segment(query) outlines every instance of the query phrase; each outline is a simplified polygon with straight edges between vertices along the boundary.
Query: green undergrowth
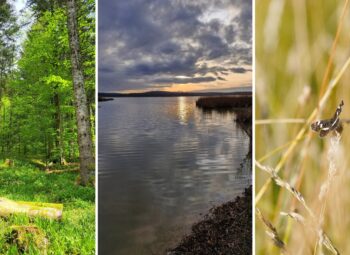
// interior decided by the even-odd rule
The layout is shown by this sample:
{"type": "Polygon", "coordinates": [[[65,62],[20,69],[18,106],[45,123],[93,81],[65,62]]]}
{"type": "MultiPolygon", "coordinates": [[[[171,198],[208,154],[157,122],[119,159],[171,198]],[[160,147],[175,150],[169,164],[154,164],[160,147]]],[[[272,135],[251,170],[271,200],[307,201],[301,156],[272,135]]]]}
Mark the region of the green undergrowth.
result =
{"type": "Polygon", "coordinates": [[[74,172],[70,172],[57,174],[48,174],[29,163],[19,162],[15,161],[13,166],[7,166],[4,162],[0,162],[0,197],[6,198],[18,201],[25,201],[53,203],[63,203],[63,215],[60,221],[41,218],[30,218],[24,215],[14,215],[0,218],[0,254],[95,254],[95,191],[93,187],[84,187],[76,185],[76,181],[78,173],[74,172]]]}

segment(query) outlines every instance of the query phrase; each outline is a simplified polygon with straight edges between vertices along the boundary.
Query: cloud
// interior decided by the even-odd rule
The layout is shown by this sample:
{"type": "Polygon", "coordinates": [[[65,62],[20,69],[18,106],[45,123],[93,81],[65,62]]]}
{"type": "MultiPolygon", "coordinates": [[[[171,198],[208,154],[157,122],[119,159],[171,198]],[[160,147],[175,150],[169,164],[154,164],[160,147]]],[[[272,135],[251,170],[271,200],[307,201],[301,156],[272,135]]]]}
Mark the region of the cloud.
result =
{"type": "MultiPolygon", "coordinates": [[[[172,84],[183,84],[194,83],[211,82],[216,80],[216,78],[212,77],[202,77],[184,78],[178,78],[174,77],[176,78],[165,78],[155,79],[154,81],[155,83],[172,84]]],[[[220,77],[217,78],[220,79],[220,77]]]]}
{"type": "Polygon", "coordinates": [[[217,79],[222,81],[226,81],[226,79],[222,77],[218,76],[217,79]]]}
{"type": "Polygon", "coordinates": [[[251,69],[247,69],[242,67],[234,67],[230,69],[233,73],[245,73],[251,71],[249,72],[253,71],[251,69]]]}
{"type": "Polygon", "coordinates": [[[241,0],[214,0],[210,1],[204,0],[193,1],[187,0],[170,1],[158,0],[140,0],[118,1],[100,0],[99,5],[99,81],[100,91],[115,90],[150,89],[169,86],[173,83],[195,83],[208,82],[217,80],[224,81],[226,76],[232,73],[238,73],[234,66],[251,66],[252,60],[252,46],[251,21],[252,6],[251,1],[241,0]],[[187,79],[177,78],[177,76],[189,77],[187,79]]]}

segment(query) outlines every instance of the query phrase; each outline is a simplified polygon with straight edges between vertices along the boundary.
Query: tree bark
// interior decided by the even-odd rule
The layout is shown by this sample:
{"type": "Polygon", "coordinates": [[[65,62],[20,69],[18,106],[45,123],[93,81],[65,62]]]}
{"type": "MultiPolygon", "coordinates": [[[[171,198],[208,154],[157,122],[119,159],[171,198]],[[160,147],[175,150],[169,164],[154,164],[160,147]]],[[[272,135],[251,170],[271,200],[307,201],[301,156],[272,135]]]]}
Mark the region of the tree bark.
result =
{"type": "Polygon", "coordinates": [[[71,58],[73,79],[73,83],[75,99],[75,106],[77,123],[80,166],[81,184],[85,186],[88,182],[90,170],[94,170],[94,158],[92,150],[91,128],[89,118],[89,113],[87,103],[87,98],[85,90],[83,73],[80,61],[80,50],[77,19],[77,8],[75,0],[67,0],[67,17],[70,51],[71,49],[71,58]]]}

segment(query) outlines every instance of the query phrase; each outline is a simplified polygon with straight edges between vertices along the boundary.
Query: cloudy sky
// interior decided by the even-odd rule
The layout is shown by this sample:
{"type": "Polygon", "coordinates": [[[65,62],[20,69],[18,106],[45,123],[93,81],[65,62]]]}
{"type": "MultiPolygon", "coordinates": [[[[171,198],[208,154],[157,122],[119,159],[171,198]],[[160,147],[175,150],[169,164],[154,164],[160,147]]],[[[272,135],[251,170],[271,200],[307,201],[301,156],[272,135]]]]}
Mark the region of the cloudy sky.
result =
{"type": "Polygon", "coordinates": [[[237,86],[250,86],[252,81],[252,5],[251,0],[99,0],[99,30],[98,34],[99,52],[99,91],[104,92],[110,91],[123,92],[147,91],[152,90],[181,91],[221,91],[237,86]]]}

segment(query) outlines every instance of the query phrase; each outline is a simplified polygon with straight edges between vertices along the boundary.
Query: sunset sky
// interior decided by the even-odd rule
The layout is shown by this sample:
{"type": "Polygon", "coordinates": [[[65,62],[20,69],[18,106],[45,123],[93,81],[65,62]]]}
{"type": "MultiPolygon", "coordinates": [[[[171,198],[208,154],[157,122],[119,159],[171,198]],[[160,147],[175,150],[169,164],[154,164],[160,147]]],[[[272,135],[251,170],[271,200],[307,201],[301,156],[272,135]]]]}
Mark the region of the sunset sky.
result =
{"type": "Polygon", "coordinates": [[[99,0],[99,33],[98,37],[99,49],[99,92],[139,92],[153,90],[180,91],[225,91],[237,86],[251,86],[252,78],[252,1],[242,0],[131,0],[126,1],[110,0],[99,0]]]}

